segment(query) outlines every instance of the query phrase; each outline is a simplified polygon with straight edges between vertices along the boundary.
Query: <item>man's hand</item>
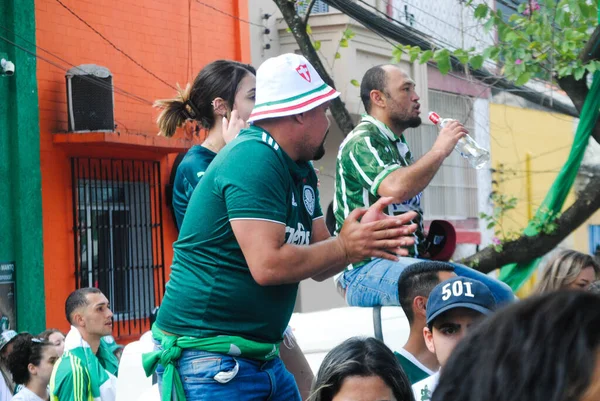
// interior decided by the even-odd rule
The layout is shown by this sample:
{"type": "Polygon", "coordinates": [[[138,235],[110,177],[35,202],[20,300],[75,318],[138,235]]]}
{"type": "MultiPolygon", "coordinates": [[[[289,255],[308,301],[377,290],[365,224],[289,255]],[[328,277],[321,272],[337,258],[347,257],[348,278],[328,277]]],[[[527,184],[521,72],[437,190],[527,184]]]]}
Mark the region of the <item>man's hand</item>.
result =
{"type": "Polygon", "coordinates": [[[222,132],[223,138],[226,144],[232,141],[238,135],[240,131],[248,126],[246,122],[240,118],[237,110],[232,110],[229,121],[226,117],[223,117],[222,122],[222,132]]]}
{"type": "Polygon", "coordinates": [[[452,121],[442,128],[437,138],[432,147],[432,151],[440,151],[446,158],[451,154],[459,139],[465,136],[468,132],[460,122],[456,121],[452,121]]]}
{"type": "Polygon", "coordinates": [[[415,244],[412,235],[416,229],[416,224],[406,225],[417,216],[412,212],[390,218],[386,217],[382,219],[368,222],[363,220],[366,214],[368,219],[374,219],[380,217],[379,213],[392,201],[390,197],[379,201],[368,210],[362,209],[354,209],[346,219],[337,239],[343,250],[349,263],[354,263],[370,257],[376,257],[394,261],[398,259],[395,255],[407,255],[408,251],[403,248],[415,244]],[[363,222],[358,221],[362,216],[363,222]]]}

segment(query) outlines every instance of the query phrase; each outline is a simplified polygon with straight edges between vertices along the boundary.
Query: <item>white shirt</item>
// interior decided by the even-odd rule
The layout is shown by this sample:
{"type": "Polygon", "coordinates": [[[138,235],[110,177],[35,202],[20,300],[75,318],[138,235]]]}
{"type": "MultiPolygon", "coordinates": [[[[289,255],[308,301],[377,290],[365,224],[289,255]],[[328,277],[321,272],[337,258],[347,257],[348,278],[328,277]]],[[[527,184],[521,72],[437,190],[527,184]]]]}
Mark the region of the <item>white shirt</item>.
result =
{"type": "Polygon", "coordinates": [[[47,401],[45,400],[44,400],[38,396],[33,392],[24,386],[12,399],[11,401],[47,401]]]}
{"type": "Polygon", "coordinates": [[[439,381],[440,370],[433,375],[414,384],[412,387],[414,395],[416,401],[426,401],[431,399],[431,397],[437,386],[439,381]]]}

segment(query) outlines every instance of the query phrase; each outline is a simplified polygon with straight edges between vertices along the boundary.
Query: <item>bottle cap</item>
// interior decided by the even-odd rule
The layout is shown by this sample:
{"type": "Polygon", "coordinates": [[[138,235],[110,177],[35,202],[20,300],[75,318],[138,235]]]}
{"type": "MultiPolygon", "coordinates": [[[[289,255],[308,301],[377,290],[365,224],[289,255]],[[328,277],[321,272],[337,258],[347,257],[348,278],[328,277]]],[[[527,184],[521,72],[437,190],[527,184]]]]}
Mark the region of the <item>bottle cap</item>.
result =
{"type": "Polygon", "coordinates": [[[431,122],[436,125],[438,125],[441,119],[441,118],[437,113],[432,111],[433,112],[429,112],[428,117],[431,122]]]}

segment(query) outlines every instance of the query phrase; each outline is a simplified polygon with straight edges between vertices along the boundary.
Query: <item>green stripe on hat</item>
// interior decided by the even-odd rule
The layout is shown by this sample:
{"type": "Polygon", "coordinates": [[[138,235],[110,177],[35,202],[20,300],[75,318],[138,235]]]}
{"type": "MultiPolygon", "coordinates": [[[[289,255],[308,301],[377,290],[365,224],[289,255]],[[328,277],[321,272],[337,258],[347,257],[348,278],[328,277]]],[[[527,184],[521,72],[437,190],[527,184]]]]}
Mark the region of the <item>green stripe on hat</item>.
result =
{"type": "Polygon", "coordinates": [[[328,88],[328,85],[324,83],[323,85],[310,91],[306,92],[302,94],[298,95],[285,99],[257,104],[253,107],[256,109],[261,107],[265,107],[285,103],[292,102],[317,92],[322,91],[328,88]]]}

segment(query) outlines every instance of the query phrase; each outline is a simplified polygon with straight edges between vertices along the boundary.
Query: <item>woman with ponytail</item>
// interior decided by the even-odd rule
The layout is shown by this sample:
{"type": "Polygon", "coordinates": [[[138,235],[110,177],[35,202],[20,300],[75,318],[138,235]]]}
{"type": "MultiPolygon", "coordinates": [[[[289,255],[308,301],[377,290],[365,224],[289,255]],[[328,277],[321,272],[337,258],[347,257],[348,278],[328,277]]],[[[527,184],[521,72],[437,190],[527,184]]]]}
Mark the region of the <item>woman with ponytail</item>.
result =
{"type": "Polygon", "coordinates": [[[243,129],[254,106],[255,94],[255,69],[250,65],[228,60],[218,60],[209,64],[202,69],[192,84],[188,84],[174,99],[157,100],[154,106],[163,109],[157,120],[160,133],[168,137],[173,136],[177,128],[182,126],[189,120],[195,121],[198,126],[207,130],[207,136],[203,143],[192,147],[186,154],[177,168],[173,188],[173,197],[172,202],[178,229],[180,228],[192,193],[207,168],[218,152],[243,129]]]}
{"type": "Polygon", "coordinates": [[[54,364],[58,360],[59,356],[55,346],[51,343],[34,337],[28,333],[21,333],[16,336],[13,342],[13,350],[8,359],[8,367],[12,374],[15,383],[24,386],[12,399],[14,401],[45,401],[49,400],[48,386],[51,376],[54,364]]]}

